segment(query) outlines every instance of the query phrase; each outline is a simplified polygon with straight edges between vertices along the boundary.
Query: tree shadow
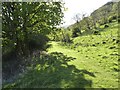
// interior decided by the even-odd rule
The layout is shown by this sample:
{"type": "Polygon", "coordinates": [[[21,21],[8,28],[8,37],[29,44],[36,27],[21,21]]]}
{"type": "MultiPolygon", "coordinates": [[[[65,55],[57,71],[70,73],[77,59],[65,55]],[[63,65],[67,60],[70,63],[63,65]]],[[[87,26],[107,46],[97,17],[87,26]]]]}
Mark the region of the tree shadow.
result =
{"type": "Polygon", "coordinates": [[[81,70],[77,69],[74,65],[69,65],[68,62],[72,60],[74,60],[76,59],[72,57],[68,57],[62,53],[54,52],[53,52],[50,54],[33,60],[36,60],[36,65],[35,63],[30,66],[33,66],[29,68],[31,68],[24,76],[24,77],[18,80],[15,85],[11,86],[14,88],[15,87],[20,88],[18,87],[29,88],[79,88],[92,87],[92,80],[89,80],[85,79],[85,74],[86,74],[92,77],[96,77],[95,76],[93,73],[86,70],[81,70]]]}

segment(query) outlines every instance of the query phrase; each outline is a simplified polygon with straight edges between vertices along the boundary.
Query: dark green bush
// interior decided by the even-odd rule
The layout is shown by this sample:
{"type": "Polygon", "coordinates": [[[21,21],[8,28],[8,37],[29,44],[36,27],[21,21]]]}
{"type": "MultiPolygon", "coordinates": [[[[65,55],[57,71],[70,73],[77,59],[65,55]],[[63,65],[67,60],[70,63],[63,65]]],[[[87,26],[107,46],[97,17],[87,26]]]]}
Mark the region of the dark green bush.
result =
{"type": "Polygon", "coordinates": [[[104,27],[105,28],[109,27],[110,26],[106,24],[104,27]]]}
{"type": "Polygon", "coordinates": [[[93,33],[95,35],[100,35],[100,32],[98,30],[94,30],[93,33]]]}
{"type": "Polygon", "coordinates": [[[62,40],[60,41],[68,43],[72,43],[72,39],[71,41],[70,36],[68,33],[65,33],[64,35],[64,39],[63,37],[61,38],[62,40]]]}
{"type": "Polygon", "coordinates": [[[81,34],[81,30],[78,28],[74,28],[72,32],[72,36],[73,38],[79,36],[81,34]]]}
{"type": "Polygon", "coordinates": [[[46,48],[45,47],[46,43],[50,40],[49,39],[48,37],[44,35],[39,34],[37,35],[32,35],[29,39],[29,46],[30,52],[31,52],[38,49],[42,50],[46,48]]]}
{"type": "Polygon", "coordinates": [[[117,19],[117,16],[116,15],[112,17],[113,20],[117,19]]]}

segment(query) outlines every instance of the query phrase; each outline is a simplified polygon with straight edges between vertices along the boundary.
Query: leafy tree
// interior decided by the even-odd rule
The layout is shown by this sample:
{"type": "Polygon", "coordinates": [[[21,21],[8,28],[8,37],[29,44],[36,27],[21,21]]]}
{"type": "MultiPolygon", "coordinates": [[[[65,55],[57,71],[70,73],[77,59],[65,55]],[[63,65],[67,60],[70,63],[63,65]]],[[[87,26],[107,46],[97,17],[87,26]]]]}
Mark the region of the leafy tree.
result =
{"type": "Polygon", "coordinates": [[[31,48],[30,44],[33,39],[34,38],[38,39],[38,40],[41,44],[44,43],[41,39],[40,40],[41,36],[45,36],[51,32],[53,28],[57,28],[55,26],[59,25],[62,19],[63,15],[62,10],[63,4],[59,2],[3,2],[2,5],[2,25],[3,31],[2,29],[3,45],[3,52],[7,51],[8,47],[9,48],[11,49],[9,51],[14,49],[18,55],[25,54],[23,55],[28,55],[30,52],[30,48],[31,48]],[[39,38],[35,38],[38,37],[39,35],[39,38]]]}

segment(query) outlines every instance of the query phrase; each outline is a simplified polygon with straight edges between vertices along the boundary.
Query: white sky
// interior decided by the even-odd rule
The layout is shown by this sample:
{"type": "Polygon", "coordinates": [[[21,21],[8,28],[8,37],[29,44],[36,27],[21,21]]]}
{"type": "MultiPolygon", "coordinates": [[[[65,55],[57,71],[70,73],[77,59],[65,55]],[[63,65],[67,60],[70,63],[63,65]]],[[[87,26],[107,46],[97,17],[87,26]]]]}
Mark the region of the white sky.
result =
{"type": "Polygon", "coordinates": [[[61,26],[67,26],[74,23],[75,21],[71,18],[73,18],[75,14],[80,13],[80,14],[85,13],[88,15],[93,12],[93,11],[97,9],[103,5],[110,1],[113,1],[111,0],[63,0],[65,3],[65,7],[69,9],[68,10],[64,12],[64,19],[63,19],[65,23],[61,26]]]}

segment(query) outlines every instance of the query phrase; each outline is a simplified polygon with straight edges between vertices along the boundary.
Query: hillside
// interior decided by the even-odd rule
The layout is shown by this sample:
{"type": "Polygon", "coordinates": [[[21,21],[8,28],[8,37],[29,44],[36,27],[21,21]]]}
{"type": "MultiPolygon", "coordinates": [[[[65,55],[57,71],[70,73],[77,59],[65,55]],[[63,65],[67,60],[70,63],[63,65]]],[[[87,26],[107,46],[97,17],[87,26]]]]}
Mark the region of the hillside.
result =
{"type": "Polygon", "coordinates": [[[76,37],[71,45],[68,44],[67,46],[61,45],[61,42],[50,41],[49,43],[48,43],[50,47],[47,49],[48,53],[47,55],[40,57],[35,57],[30,61],[33,62],[29,65],[27,65],[27,69],[26,73],[19,78],[14,82],[10,84],[5,85],[4,88],[54,88],[118,88],[118,74],[119,70],[118,65],[118,44],[119,42],[117,36],[118,29],[117,26],[118,26],[117,22],[113,22],[115,23],[111,23],[109,28],[104,29],[101,33],[101,35],[91,35],[79,37],[76,37]]]}
{"type": "MultiPolygon", "coordinates": [[[[77,27],[82,31],[84,31],[88,29],[84,27],[90,27],[92,29],[96,28],[94,27],[99,28],[99,26],[107,23],[112,22],[112,20],[117,20],[117,17],[119,17],[118,14],[118,3],[116,2],[109,2],[99,8],[93,12],[92,12],[90,16],[87,16],[83,17],[83,19],[77,23],[73,24],[69,26],[68,27],[68,28],[73,29],[76,27],[77,27]]],[[[79,16],[80,18],[82,17],[80,16],[79,16]]]]}
{"type": "Polygon", "coordinates": [[[120,59],[119,58],[120,55],[118,51],[120,43],[119,37],[120,33],[118,29],[119,25],[118,21],[120,17],[117,12],[118,10],[118,3],[109,2],[93,12],[90,16],[83,15],[83,18],[67,28],[60,28],[56,27],[61,24],[63,16],[62,10],[64,7],[62,2],[37,2],[33,3],[29,2],[25,3],[19,2],[21,3],[12,2],[14,3],[8,2],[2,2],[2,9],[3,13],[2,18],[2,61],[2,86],[3,90],[8,89],[12,90],[18,88],[24,89],[29,88],[27,89],[38,88],[38,89],[45,88],[55,88],[53,89],[60,88],[79,88],[87,90],[89,87],[91,90],[94,88],[99,88],[102,90],[107,88],[111,88],[116,90],[119,86],[119,77],[118,73],[120,72],[119,63],[120,59]]]}

